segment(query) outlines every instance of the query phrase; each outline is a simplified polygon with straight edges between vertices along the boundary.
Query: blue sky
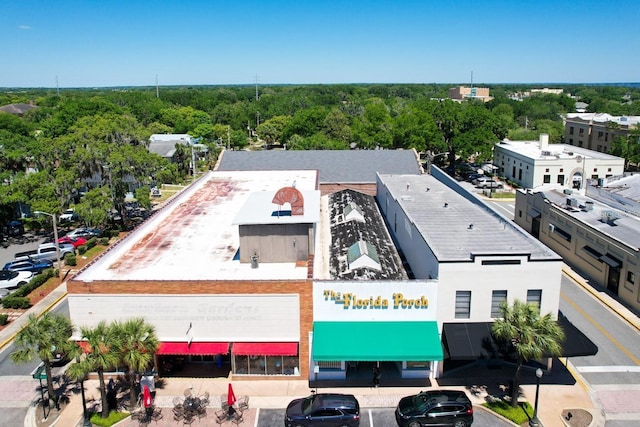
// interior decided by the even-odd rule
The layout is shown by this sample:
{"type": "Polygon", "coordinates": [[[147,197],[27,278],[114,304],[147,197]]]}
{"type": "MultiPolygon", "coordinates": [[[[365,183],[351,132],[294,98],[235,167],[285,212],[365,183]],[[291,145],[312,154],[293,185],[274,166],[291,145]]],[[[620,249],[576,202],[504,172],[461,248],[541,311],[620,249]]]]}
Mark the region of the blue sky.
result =
{"type": "Polygon", "coordinates": [[[0,0],[0,87],[56,87],[154,86],[157,78],[160,85],[268,84],[365,83],[469,83],[473,72],[473,83],[542,83],[640,82],[640,31],[637,0],[618,1],[516,0],[494,1],[409,1],[351,0],[335,1],[291,0],[259,1],[225,0],[194,1],[0,0]]]}

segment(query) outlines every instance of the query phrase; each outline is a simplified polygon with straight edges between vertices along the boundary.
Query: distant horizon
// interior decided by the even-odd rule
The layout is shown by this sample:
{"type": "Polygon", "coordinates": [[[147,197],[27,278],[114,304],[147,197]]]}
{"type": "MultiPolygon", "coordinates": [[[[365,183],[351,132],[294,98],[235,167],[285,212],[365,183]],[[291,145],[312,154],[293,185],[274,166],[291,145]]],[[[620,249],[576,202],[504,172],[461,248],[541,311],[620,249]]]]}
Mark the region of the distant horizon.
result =
{"type": "MultiPolygon", "coordinates": [[[[53,87],[45,86],[23,87],[0,87],[1,91],[12,90],[91,90],[108,89],[147,88],[151,89],[162,88],[197,87],[225,87],[229,86],[246,87],[256,87],[256,82],[251,83],[215,84],[181,84],[163,85],[159,83],[158,85],[134,85],[100,86],[53,87]]],[[[553,89],[553,86],[611,86],[634,87],[640,88],[640,82],[593,82],[581,83],[559,82],[513,82],[493,83],[479,82],[473,84],[473,87],[488,86],[539,86],[543,88],[553,89]]],[[[352,85],[432,85],[457,87],[462,86],[467,87],[471,86],[470,82],[454,83],[450,82],[440,83],[433,82],[425,83],[383,82],[361,82],[357,83],[258,83],[258,87],[279,86],[311,86],[352,85]]]]}

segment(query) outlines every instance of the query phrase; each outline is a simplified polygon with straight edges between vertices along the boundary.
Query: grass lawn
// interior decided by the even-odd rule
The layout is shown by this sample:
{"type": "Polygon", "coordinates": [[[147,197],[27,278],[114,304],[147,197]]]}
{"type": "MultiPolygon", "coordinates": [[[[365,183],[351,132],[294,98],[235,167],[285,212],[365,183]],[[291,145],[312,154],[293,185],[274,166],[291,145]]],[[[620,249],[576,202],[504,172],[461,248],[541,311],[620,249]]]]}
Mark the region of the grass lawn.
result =
{"type": "Polygon", "coordinates": [[[510,403],[500,399],[496,399],[493,401],[484,403],[483,406],[502,416],[519,425],[527,425],[533,414],[533,409],[528,402],[520,402],[517,407],[513,408],[510,403]]]}

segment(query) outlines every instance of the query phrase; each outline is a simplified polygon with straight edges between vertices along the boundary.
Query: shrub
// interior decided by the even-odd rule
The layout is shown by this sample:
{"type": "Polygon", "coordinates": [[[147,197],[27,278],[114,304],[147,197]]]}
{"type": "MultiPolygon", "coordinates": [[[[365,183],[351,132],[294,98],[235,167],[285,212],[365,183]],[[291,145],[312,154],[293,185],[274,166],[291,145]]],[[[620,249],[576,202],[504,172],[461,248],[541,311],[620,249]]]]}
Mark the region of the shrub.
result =
{"type": "Polygon", "coordinates": [[[98,241],[97,237],[91,237],[86,243],[87,249],[90,249],[96,246],[98,241]]]}
{"type": "Polygon", "coordinates": [[[8,322],[8,314],[2,313],[0,315],[0,325],[6,325],[8,322]]]}
{"type": "Polygon", "coordinates": [[[513,408],[509,403],[501,399],[496,399],[496,400],[482,404],[482,405],[512,421],[518,425],[522,425],[530,420],[533,414],[533,410],[529,402],[525,402],[519,403],[517,407],[513,408]]]}
{"type": "Polygon", "coordinates": [[[87,252],[88,248],[86,244],[84,245],[82,245],[77,248],[78,249],[78,253],[79,255],[83,255],[87,252]]]}
{"type": "Polygon", "coordinates": [[[12,294],[2,299],[2,307],[9,309],[26,309],[30,307],[30,303],[29,299],[25,297],[15,296],[12,294]]]}
{"type": "Polygon", "coordinates": [[[118,229],[114,230],[111,230],[111,237],[115,238],[119,237],[120,233],[120,230],[116,230],[118,229]]]}
{"type": "MultiPolygon", "coordinates": [[[[69,266],[76,266],[77,264],[77,260],[75,255],[68,255],[65,260],[65,264],[69,266]]],[[[84,247],[85,246],[81,246],[80,248],[84,247]]],[[[86,252],[86,249],[85,250],[86,252]]]]}
{"type": "Polygon", "coordinates": [[[109,427],[114,425],[126,418],[130,416],[130,413],[124,412],[110,411],[108,418],[102,418],[101,413],[95,413],[91,416],[90,420],[92,425],[96,426],[105,427],[109,427]]]}
{"type": "Polygon", "coordinates": [[[100,240],[100,244],[103,246],[108,246],[109,244],[109,238],[107,237],[102,237],[100,240]]]}

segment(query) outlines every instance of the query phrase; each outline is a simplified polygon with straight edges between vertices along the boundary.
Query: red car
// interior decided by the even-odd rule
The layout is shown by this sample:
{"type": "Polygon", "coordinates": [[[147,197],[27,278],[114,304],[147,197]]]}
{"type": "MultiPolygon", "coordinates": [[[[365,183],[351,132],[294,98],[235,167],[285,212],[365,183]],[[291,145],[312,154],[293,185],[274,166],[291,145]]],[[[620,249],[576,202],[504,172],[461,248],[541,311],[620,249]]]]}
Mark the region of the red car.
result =
{"type": "Polygon", "coordinates": [[[76,248],[83,245],[87,242],[87,240],[81,237],[77,237],[77,238],[66,236],[64,236],[58,239],[58,243],[69,243],[73,245],[75,249],[76,248]]]}

